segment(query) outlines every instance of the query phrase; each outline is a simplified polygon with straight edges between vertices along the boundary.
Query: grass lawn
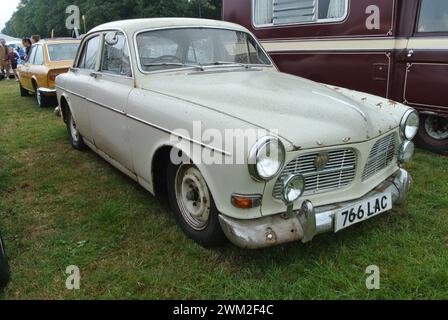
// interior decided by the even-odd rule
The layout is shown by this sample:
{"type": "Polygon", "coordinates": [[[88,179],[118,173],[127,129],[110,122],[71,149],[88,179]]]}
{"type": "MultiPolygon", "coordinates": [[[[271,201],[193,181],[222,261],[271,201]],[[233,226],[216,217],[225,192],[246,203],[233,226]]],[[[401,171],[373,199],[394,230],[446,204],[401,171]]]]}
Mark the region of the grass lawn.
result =
{"type": "Polygon", "coordinates": [[[50,109],[38,109],[34,97],[20,97],[17,83],[1,81],[0,86],[0,227],[8,250],[12,272],[12,282],[1,297],[6,299],[279,299],[405,299],[448,298],[448,158],[420,151],[409,168],[415,179],[407,206],[339,233],[319,236],[310,244],[296,243],[259,251],[242,250],[231,245],[212,250],[206,250],[187,239],[177,226],[169,211],[147,192],[92,152],[77,152],[69,146],[65,127],[50,109]],[[78,265],[81,271],[81,290],[71,292],[65,288],[65,268],[70,265],[78,265]],[[379,265],[381,273],[381,290],[367,291],[365,269],[370,265],[379,265]]]}

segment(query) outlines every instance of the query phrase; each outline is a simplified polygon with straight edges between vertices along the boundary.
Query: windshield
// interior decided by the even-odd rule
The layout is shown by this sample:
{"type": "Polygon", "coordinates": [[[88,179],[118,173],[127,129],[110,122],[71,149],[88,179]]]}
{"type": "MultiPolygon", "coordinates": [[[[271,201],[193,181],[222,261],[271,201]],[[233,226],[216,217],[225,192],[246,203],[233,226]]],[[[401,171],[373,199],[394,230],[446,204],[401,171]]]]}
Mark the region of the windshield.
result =
{"type": "Polygon", "coordinates": [[[54,44],[48,45],[48,50],[50,61],[57,61],[74,60],[79,44],[77,43],[64,43],[62,44],[54,44]]]}
{"type": "Polygon", "coordinates": [[[137,43],[140,62],[142,69],[147,72],[184,67],[198,67],[220,65],[262,65],[271,66],[271,62],[255,40],[247,33],[238,31],[230,30],[206,28],[179,28],[144,32],[137,35],[137,43]]]}

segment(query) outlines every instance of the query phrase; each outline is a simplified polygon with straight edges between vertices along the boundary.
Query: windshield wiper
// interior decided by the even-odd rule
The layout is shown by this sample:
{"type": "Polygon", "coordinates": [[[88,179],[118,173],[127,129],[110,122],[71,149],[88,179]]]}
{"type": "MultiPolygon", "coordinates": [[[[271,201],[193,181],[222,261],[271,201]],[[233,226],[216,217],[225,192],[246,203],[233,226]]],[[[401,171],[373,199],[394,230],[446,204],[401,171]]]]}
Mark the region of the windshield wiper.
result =
{"type": "Polygon", "coordinates": [[[232,66],[238,66],[243,67],[247,69],[251,68],[251,65],[242,63],[235,62],[218,61],[211,63],[207,64],[207,65],[216,66],[221,66],[225,65],[232,66]]]}
{"type": "Polygon", "coordinates": [[[161,63],[145,63],[144,66],[147,67],[167,66],[188,67],[191,68],[195,68],[201,71],[205,71],[204,70],[203,66],[199,65],[188,64],[182,63],[168,62],[165,62],[161,63]]]}

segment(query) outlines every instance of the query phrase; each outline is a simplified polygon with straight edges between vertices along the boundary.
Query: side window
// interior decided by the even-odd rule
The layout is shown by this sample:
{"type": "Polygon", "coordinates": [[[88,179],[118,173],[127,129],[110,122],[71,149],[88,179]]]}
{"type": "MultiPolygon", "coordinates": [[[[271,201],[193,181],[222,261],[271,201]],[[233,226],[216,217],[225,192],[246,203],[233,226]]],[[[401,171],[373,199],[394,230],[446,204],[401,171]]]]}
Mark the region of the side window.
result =
{"type": "Polygon", "coordinates": [[[110,32],[105,35],[104,47],[102,55],[101,68],[102,72],[125,76],[132,77],[128,47],[127,43],[126,38],[123,33],[115,32],[110,32]]]}
{"type": "Polygon", "coordinates": [[[43,60],[43,49],[41,45],[37,46],[36,46],[34,50],[35,52],[34,63],[32,64],[38,65],[42,65],[44,61],[43,60]]]}
{"type": "Polygon", "coordinates": [[[99,36],[95,36],[86,42],[83,49],[80,59],[79,59],[77,67],[83,69],[93,70],[95,69],[98,50],[99,48],[100,38],[99,36]]]}
{"type": "Polygon", "coordinates": [[[253,17],[254,26],[284,25],[291,24],[300,24],[341,21],[348,15],[348,0],[254,0],[253,17]]]}
{"type": "Polygon", "coordinates": [[[418,32],[421,33],[426,33],[424,32],[433,33],[441,32],[448,33],[448,1],[444,0],[422,0],[421,4],[420,13],[418,24],[418,32]]]}
{"type": "Polygon", "coordinates": [[[32,64],[33,64],[35,55],[36,53],[36,46],[34,46],[33,48],[32,46],[29,56],[27,58],[27,63],[32,64]]]}

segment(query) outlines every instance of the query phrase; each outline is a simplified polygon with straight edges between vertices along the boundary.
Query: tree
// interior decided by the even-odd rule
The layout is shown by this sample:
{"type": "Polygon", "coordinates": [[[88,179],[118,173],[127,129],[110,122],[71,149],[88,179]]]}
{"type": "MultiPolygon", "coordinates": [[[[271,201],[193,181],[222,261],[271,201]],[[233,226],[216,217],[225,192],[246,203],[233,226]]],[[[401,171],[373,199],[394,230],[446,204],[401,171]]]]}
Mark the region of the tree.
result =
{"type": "Polygon", "coordinates": [[[11,18],[6,24],[2,32],[14,37],[23,37],[35,34],[39,34],[43,37],[49,37],[53,29],[55,32],[56,36],[68,36],[72,33],[64,27],[67,16],[65,12],[66,7],[73,4],[79,6],[82,15],[85,15],[87,29],[90,29],[100,24],[111,21],[118,20],[136,18],[167,17],[200,17],[214,19],[221,19],[221,14],[222,0],[116,0],[112,1],[104,0],[21,0],[16,11],[11,18]]]}

